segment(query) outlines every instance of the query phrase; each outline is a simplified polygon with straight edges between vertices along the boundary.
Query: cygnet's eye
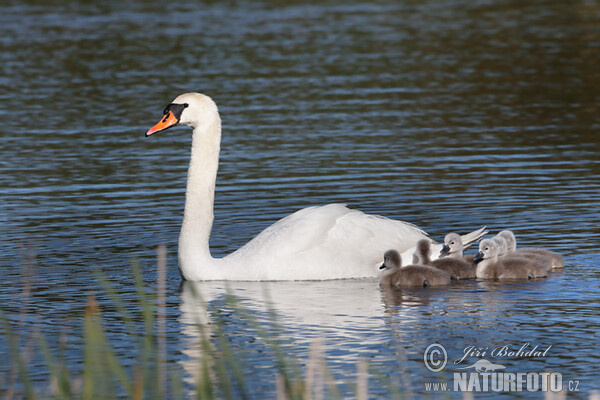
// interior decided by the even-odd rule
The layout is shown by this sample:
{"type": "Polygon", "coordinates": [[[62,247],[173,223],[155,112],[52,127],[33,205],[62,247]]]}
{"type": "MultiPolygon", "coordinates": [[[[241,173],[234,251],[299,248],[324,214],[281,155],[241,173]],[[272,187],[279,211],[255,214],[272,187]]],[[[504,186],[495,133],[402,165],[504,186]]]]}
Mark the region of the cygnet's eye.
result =
{"type": "Polygon", "coordinates": [[[489,250],[488,246],[487,248],[486,246],[485,250],[489,250]]]}
{"type": "Polygon", "coordinates": [[[451,243],[452,245],[456,243],[454,242],[453,240],[451,243]]]}

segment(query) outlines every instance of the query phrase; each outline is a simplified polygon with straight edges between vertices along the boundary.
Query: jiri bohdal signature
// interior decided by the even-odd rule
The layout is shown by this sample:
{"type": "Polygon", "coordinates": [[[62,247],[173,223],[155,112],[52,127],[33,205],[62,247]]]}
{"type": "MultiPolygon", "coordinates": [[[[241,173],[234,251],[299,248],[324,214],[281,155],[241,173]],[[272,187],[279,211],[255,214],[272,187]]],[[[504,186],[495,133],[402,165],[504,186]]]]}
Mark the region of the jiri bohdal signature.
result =
{"type": "Polygon", "coordinates": [[[517,350],[511,349],[510,345],[501,346],[491,349],[488,347],[468,346],[464,348],[462,358],[453,362],[458,365],[468,357],[476,357],[480,358],[487,357],[502,358],[525,357],[530,357],[534,358],[541,357],[545,357],[552,346],[551,345],[544,349],[540,349],[538,345],[531,347],[531,342],[526,342],[517,350]]]}

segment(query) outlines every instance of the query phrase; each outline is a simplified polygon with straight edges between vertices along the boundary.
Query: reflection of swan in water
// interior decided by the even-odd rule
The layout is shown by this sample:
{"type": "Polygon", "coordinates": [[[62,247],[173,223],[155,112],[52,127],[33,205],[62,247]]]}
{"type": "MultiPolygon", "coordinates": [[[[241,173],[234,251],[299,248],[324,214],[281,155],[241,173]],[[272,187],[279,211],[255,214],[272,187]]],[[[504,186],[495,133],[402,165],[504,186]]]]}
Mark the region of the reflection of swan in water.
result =
{"type": "MultiPolygon", "coordinates": [[[[237,312],[222,312],[226,294],[230,293],[238,298],[245,309],[250,311],[263,326],[269,321],[265,311],[271,309],[276,312],[280,338],[293,357],[308,358],[308,350],[315,339],[324,338],[324,351],[335,350],[335,355],[328,354],[328,363],[355,365],[363,354],[382,348],[384,361],[410,374],[409,364],[416,354],[427,346],[424,340],[432,343],[447,334],[449,329],[456,333],[461,330],[470,331],[475,320],[479,326],[488,326],[490,332],[512,307],[523,301],[512,297],[516,294],[522,296],[521,291],[504,290],[511,285],[497,282],[459,281],[447,288],[407,290],[380,290],[375,279],[336,281],[255,282],[183,282],[180,295],[180,349],[185,356],[180,362],[185,372],[186,387],[193,388],[198,380],[199,364],[203,356],[200,344],[201,328],[209,337],[215,333],[216,314],[226,319],[228,336],[236,343],[249,346],[252,360],[258,360],[256,350],[267,348],[262,344],[254,341],[257,336],[237,312]],[[202,300],[193,294],[201,294],[202,300]]],[[[258,366],[247,362],[244,367],[244,373],[269,374],[260,360],[258,366]]],[[[273,376],[269,375],[267,379],[270,383],[273,376]]]]}
{"type": "Polygon", "coordinates": [[[182,319],[186,324],[194,321],[202,323],[211,322],[205,306],[224,299],[227,293],[236,296],[244,307],[253,310],[267,311],[271,308],[277,313],[279,321],[288,326],[317,326],[334,330],[352,318],[362,318],[367,319],[380,315],[382,311],[381,296],[375,279],[362,279],[358,280],[327,281],[263,282],[242,281],[238,282],[196,282],[186,281],[182,283],[181,302],[182,319]],[[199,293],[202,300],[195,296],[194,292],[199,293]]]}
{"type": "MultiPolygon", "coordinates": [[[[334,348],[342,343],[355,343],[359,345],[386,345],[390,339],[390,326],[382,317],[386,315],[386,305],[382,300],[382,292],[378,289],[377,279],[362,279],[358,280],[275,282],[183,282],[180,295],[181,301],[180,306],[181,348],[186,358],[180,362],[186,372],[186,383],[193,387],[198,380],[199,362],[203,359],[200,343],[202,328],[210,337],[214,313],[229,292],[237,297],[244,308],[252,311],[260,323],[266,323],[265,312],[271,309],[276,312],[278,325],[282,327],[285,338],[293,341],[295,347],[307,349],[316,338],[323,337],[325,349],[334,348]]],[[[413,308],[424,305],[418,300],[419,292],[407,293],[407,302],[394,306],[393,317],[399,319],[395,325],[399,327],[411,325],[418,317],[413,308]]],[[[357,363],[361,355],[352,348],[342,348],[343,354],[336,357],[343,357],[344,362],[357,363]]]]}

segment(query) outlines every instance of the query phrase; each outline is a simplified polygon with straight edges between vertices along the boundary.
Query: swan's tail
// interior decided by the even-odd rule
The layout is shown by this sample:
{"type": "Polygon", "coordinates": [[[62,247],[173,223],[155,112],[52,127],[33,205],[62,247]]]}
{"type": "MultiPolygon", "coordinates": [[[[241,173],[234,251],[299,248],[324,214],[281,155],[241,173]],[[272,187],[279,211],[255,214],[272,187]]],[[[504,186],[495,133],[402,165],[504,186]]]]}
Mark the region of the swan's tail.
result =
{"type": "Polygon", "coordinates": [[[481,228],[470,233],[464,235],[460,235],[463,243],[463,250],[467,249],[469,247],[473,244],[481,239],[484,235],[488,233],[488,231],[485,226],[481,228]]]}

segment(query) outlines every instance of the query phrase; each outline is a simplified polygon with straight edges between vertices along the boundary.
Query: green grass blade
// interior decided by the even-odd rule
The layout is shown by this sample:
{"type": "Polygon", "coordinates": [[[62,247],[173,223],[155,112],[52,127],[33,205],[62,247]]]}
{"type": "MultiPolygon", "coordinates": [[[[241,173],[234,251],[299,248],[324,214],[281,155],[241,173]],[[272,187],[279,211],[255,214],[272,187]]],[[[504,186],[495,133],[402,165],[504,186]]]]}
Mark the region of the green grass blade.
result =
{"type": "Polygon", "coordinates": [[[16,363],[19,377],[23,386],[25,398],[28,399],[36,399],[36,395],[29,377],[27,368],[24,361],[21,356],[19,348],[18,338],[13,334],[10,323],[6,317],[4,310],[0,307],[0,320],[4,329],[4,332],[9,344],[10,353],[12,358],[16,363]]]}

